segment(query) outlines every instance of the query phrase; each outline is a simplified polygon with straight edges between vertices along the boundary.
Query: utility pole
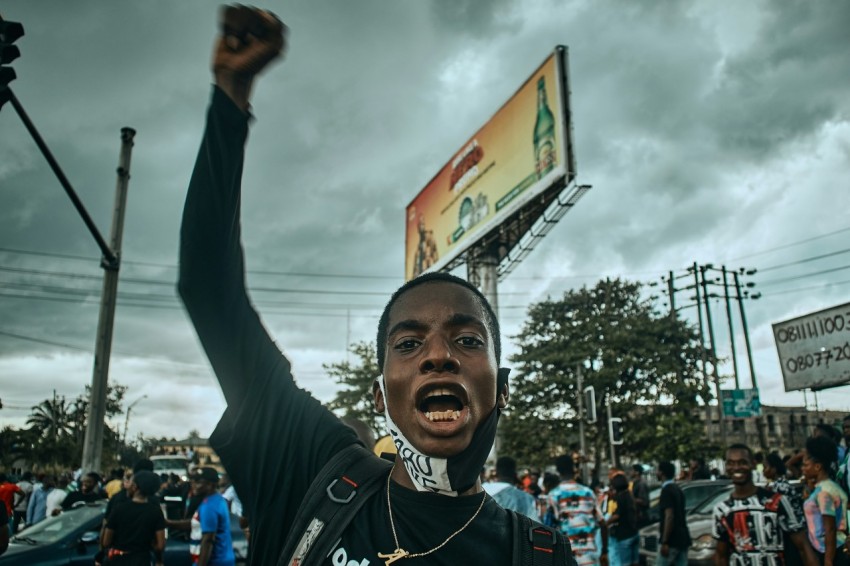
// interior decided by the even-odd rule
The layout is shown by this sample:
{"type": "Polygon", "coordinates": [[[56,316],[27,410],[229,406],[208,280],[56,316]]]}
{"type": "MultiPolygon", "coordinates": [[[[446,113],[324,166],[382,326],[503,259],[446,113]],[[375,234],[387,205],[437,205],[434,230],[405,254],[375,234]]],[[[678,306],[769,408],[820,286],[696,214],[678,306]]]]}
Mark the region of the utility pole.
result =
{"type": "Polygon", "coordinates": [[[82,465],[84,470],[97,471],[101,469],[101,464],[108,383],[108,375],[117,291],[125,207],[129,178],[131,156],[135,131],[130,128],[121,128],[121,145],[112,224],[109,247],[116,260],[111,262],[105,257],[102,263],[104,274],[100,312],[96,340],[95,358],[87,425],[83,449],[82,465]]]}
{"type": "Polygon", "coordinates": [[[712,371],[718,404],[718,411],[721,436],[721,442],[724,447],[728,444],[727,439],[727,432],[720,387],[720,381],[718,373],[714,333],[711,315],[709,294],[707,288],[707,284],[705,276],[705,272],[708,268],[710,264],[705,266],[696,266],[700,275],[700,284],[702,288],[705,307],[706,319],[709,332],[709,345],[712,361],[712,371]]]}
{"type": "MultiPolygon", "coordinates": [[[[694,277],[694,287],[696,295],[696,299],[698,318],[698,325],[700,341],[701,358],[703,371],[703,378],[706,388],[710,388],[710,383],[705,343],[705,336],[701,302],[701,294],[699,282],[698,266],[696,262],[692,266],[694,277]]],[[[709,441],[713,441],[712,413],[708,397],[705,401],[706,425],[708,433],[708,437],[709,441]]],[[[720,402],[718,396],[718,403],[720,402]]]]}
{"type": "MultiPolygon", "coordinates": [[[[749,337],[746,315],[743,303],[743,299],[739,277],[737,272],[733,272],[733,279],[736,291],[744,336],[748,362],[750,372],[751,382],[753,389],[758,390],[757,380],[753,362],[751,345],[749,337]]],[[[758,298],[759,294],[754,294],[751,298],[758,298]]]]}
{"type": "Polygon", "coordinates": [[[740,389],[739,374],[738,369],[734,330],[732,316],[731,307],[726,268],[721,266],[723,285],[729,331],[731,354],[733,365],[733,371],[735,383],[735,389],[740,389]]]}

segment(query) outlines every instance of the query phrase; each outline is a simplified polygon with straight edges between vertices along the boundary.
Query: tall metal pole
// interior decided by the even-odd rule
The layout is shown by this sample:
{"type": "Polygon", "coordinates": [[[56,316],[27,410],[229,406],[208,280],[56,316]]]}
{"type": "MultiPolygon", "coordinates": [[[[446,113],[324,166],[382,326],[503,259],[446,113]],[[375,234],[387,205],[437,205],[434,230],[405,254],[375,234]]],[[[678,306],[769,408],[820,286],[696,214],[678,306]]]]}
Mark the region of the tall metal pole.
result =
{"type": "Polygon", "coordinates": [[[131,156],[135,131],[130,128],[121,128],[121,145],[113,215],[113,222],[110,237],[110,248],[118,260],[110,263],[105,258],[101,265],[104,269],[104,276],[100,312],[96,340],[95,356],[87,425],[83,449],[82,465],[84,470],[100,472],[101,468],[109,366],[120,262],[120,258],[126,200],[129,178],[131,156]]]}
{"type": "Polygon", "coordinates": [[[738,301],[744,336],[748,362],[750,372],[752,387],[753,389],[758,390],[757,380],[753,362],[752,352],[744,306],[739,277],[737,272],[733,272],[733,278],[736,289],[736,293],[738,301]]]}
{"type": "Polygon", "coordinates": [[[740,389],[740,385],[736,352],[734,329],[733,324],[731,307],[726,268],[723,265],[721,269],[722,270],[724,297],[726,306],[727,318],[729,329],[729,333],[735,385],[735,389],[740,389]]]}
{"type": "Polygon", "coordinates": [[[674,320],[676,319],[675,292],[674,283],[674,274],[671,270],[668,275],[668,292],[670,303],[670,318],[674,320]]]}
{"type": "MultiPolygon", "coordinates": [[[[498,254],[484,247],[478,254],[470,253],[470,259],[467,264],[467,279],[480,290],[490,304],[497,318],[499,314],[497,286],[498,282],[498,267],[499,263],[498,254]]],[[[494,461],[499,457],[502,441],[501,427],[497,427],[497,431],[492,452],[494,461]]]]}
{"type": "Polygon", "coordinates": [[[706,266],[700,266],[699,269],[705,307],[706,318],[709,334],[709,345],[712,361],[712,370],[718,404],[718,410],[720,425],[721,441],[724,448],[727,444],[727,433],[720,388],[720,381],[718,373],[714,333],[710,307],[710,302],[705,275],[706,266]]]}
{"type": "Polygon", "coordinates": [[[122,438],[122,444],[126,445],[126,438],[128,427],[129,422],[130,414],[134,406],[141,401],[147,397],[147,395],[143,395],[131,403],[128,407],[126,411],[124,427],[122,438]]]}
{"type": "MultiPolygon", "coordinates": [[[[696,294],[696,300],[698,316],[699,332],[701,351],[701,357],[703,372],[703,377],[706,388],[710,388],[709,381],[708,364],[705,345],[705,336],[703,320],[701,296],[699,281],[699,273],[696,261],[693,265],[694,281],[694,287],[696,294]]],[[[711,414],[712,413],[708,397],[705,401],[706,424],[709,441],[713,441],[714,436],[711,424],[712,419],[711,414]]],[[[718,395],[718,403],[721,402],[718,395]]],[[[719,421],[723,418],[720,416],[719,421]]]]}
{"type": "Polygon", "coordinates": [[[585,429],[585,409],[583,405],[583,400],[584,394],[582,364],[578,363],[576,368],[577,390],[579,425],[579,436],[581,460],[582,481],[586,483],[589,481],[588,474],[586,452],[585,429]]]}
{"type": "MultiPolygon", "coordinates": [[[[609,435],[610,454],[611,460],[611,468],[616,467],[616,448],[609,435]]],[[[610,423],[612,418],[612,413],[610,400],[610,396],[606,390],[606,395],[605,397],[606,401],[607,423],[610,423]]]]}

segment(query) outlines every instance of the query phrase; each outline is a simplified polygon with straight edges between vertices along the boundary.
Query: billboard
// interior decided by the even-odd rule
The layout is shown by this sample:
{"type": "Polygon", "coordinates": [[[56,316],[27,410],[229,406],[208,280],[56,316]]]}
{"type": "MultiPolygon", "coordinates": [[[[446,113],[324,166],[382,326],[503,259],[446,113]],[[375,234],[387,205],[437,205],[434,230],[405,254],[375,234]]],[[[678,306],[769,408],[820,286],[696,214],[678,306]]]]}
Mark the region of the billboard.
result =
{"type": "Polygon", "coordinates": [[[821,389],[850,383],[850,303],[849,303],[773,324],[773,331],[786,391],[806,389],[821,389]]]}
{"type": "Polygon", "coordinates": [[[462,145],[451,158],[409,204],[406,210],[405,278],[410,279],[424,272],[441,269],[537,196],[574,175],[569,139],[569,92],[566,74],[566,47],[558,46],[487,123],[462,145]]]}
{"type": "Polygon", "coordinates": [[[733,389],[731,390],[721,390],[721,398],[724,417],[740,418],[759,417],[761,413],[759,393],[757,389],[733,389]]]}

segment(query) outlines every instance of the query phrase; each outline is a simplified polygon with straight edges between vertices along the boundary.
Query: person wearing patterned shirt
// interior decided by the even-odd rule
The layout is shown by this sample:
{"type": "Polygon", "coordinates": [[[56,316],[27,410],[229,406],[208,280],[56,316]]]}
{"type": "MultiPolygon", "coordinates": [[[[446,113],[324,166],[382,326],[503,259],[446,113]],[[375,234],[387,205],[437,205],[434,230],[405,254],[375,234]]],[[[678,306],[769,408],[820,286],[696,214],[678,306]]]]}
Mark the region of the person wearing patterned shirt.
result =
{"type": "Polygon", "coordinates": [[[818,556],[820,563],[826,566],[842,566],[850,564],[850,557],[842,548],[845,543],[847,528],[847,496],[837,483],[831,479],[830,472],[837,459],[838,453],[836,443],[826,436],[814,436],[807,439],[802,462],[802,472],[805,479],[815,485],[803,506],[808,528],[808,539],[818,556]]]}
{"type": "Polygon", "coordinates": [[[795,512],[788,498],[783,495],[755,485],[753,479],[755,463],[751,450],[745,444],[733,444],[726,450],[725,469],[734,486],[732,494],[714,508],[712,537],[716,539],[715,564],[743,566],[784,566],[784,537],[788,535],[807,566],[815,566],[817,562],[815,554],[807,542],[803,523],[795,512]]]}
{"type": "Polygon", "coordinates": [[[607,529],[593,491],[588,487],[574,481],[574,464],[571,455],[564,455],[557,458],[555,462],[557,470],[561,476],[561,483],[549,493],[550,502],[556,513],[556,518],[561,532],[568,537],[578,566],[604,565],[608,564],[608,542],[607,529]],[[596,538],[597,531],[602,528],[602,549],[598,548],[596,538]]]}

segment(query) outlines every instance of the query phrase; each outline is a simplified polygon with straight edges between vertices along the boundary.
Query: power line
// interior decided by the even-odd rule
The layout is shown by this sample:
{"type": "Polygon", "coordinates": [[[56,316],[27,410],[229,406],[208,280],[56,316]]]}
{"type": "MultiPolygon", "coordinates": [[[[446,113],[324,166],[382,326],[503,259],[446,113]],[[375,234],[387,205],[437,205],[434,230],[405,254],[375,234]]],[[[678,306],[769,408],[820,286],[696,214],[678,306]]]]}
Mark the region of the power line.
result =
{"type": "Polygon", "coordinates": [[[801,264],[826,258],[844,254],[850,252],[850,248],[817,256],[810,257],[795,261],[764,268],[758,268],[759,273],[801,264]]]}
{"type": "Polygon", "coordinates": [[[729,262],[748,258],[795,246],[825,238],[845,232],[850,231],[850,227],[846,227],[829,233],[786,244],[772,248],[730,259],[729,262]]]}
{"type": "Polygon", "coordinates": [[[834,272],[850,269],[850,264],[845,266],[823,270],[806,274],[778,279],[772,280],[765,282],[759,282],[759,286],[769,285],[791,281],[834,272]]]}
{"type": "Polygon", "coordinates": [[[838,281],[840,282],[827,283],[800,288],[783,290],[779,291],[774,291],[762,296],[763,299],[768,299],[773,297],[773,296],[813,290],[817,290],[827,288],[833,286],[838,286],[850,283],[850,280],[838,281]]]}

